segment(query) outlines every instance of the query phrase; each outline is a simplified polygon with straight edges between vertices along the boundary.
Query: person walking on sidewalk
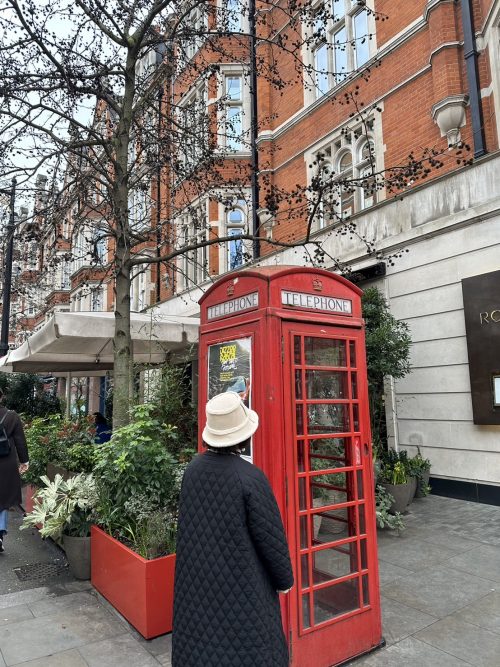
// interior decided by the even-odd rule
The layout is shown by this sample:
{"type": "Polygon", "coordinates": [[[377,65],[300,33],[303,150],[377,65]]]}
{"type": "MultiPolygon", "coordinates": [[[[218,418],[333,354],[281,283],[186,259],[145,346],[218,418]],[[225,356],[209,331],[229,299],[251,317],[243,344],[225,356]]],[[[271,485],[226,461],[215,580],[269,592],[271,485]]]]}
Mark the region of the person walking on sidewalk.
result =
{"type": "MultiPolygon", "coordinates": [[[[7,533],[8,512],[11,507],[19,505],[22,501],[21,488],[21,479],[20,475],[27,471],[29,466],[27,444],[21,419],[17,413],[0,405],[0,552],[4,552],[4,538],[7,533]]],[[[0,402],[3,398],[3,393],[0,389],[0,402]]]]}
{"type": "Polygon", "coordinates": [[[281,620],[279,592],[286,593],[294,583],[287,542],[278,506],[267,478],[260,469],[239,456],[258,427],[258,415],[246,406],[237,393],[227,392],[210,399],[206,406],[207,423],[202,435],[207,451],[194,458],[185,471],[181,491],[177,539],[172,646],[172,667],[287,667],[289,663],[288,651],[281,620]]]}

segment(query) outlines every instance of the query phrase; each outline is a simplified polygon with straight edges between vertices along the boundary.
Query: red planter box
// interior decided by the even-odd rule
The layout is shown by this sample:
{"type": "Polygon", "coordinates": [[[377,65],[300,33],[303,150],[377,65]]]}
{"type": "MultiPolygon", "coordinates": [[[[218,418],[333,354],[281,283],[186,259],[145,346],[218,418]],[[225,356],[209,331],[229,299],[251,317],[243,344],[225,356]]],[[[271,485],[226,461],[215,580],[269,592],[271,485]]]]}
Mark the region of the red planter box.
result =
{"type": "Polygon", "coordinates": [[[28,484],[23,487],[23,508],[25,513],[29,513],[33,510],[34,506],[34,502],[33,497],[39,489],[30,484],[28,484]]]}
{"type": "Polygon", "coordinates": [[[144,638],[149,639],[172,631],[175,554],[152,560],[146,560],[96,526],[91,526],[91,583],[140,633],[144,638]]]}

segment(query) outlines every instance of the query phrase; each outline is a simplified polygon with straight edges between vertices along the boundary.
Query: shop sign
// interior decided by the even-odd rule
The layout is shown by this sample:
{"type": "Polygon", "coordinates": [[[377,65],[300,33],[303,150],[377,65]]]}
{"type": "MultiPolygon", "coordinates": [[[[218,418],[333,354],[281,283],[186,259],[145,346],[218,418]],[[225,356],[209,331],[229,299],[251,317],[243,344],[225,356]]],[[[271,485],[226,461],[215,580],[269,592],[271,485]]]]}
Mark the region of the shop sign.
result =
{"type": "Polygon", "coordinates": [[[259,304],[259,295],[257,291],[237,298],[208,307],[207,312],[207,319],[210,320],[225,316],[233,315],[245,311],[258,308],[259,304]]]}
{"type": "Polygon", "coordinates": [[[282,290],[281,295],[282,305],[333,313],[348,315],[352,315],[352,300],[329,296],[292,291],[282,290]]]}
{"type": "Polygon", "coordinates": [[[471,391],[474,424],[489,425],[500,424],[500,298],[500,270],[461,280],[462,284],[471,391]]]}

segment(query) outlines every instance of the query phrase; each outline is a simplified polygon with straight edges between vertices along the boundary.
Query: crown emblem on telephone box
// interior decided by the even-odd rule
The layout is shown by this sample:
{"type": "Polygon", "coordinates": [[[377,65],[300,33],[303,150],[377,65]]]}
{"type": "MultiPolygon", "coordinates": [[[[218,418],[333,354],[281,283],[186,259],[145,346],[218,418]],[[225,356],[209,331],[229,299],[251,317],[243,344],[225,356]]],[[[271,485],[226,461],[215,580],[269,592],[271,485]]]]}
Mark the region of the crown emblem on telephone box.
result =
{"type": "Polygon", "coordinates": [[[234,283],[232,282],[228,284],[227,289],[227,294],[228,296],[232,296],[233,295],[235,290],[234,283]]]}
{"type": "Polygon", "coordinates": [[[313,288],[316,291],[322,291],[323,289],[323,284],[321,280],[317,278],[316,278],[312,280],[313,288]]]}

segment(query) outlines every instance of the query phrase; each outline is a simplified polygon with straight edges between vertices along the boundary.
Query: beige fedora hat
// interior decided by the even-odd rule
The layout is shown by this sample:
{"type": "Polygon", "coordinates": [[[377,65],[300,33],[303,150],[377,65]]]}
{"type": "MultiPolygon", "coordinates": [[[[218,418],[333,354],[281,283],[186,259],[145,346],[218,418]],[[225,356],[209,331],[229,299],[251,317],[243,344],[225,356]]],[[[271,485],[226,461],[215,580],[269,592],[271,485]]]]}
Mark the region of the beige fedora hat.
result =
{"type": "Polygon", "coordinates": [[[206,413],[207,421],[202,436],[205,443],[212,447],[228,447],[245,441],[258,429],[259,419],[256,412],[246,407],[238,394],[234,392],[225,392],[215,396],[206,404],[206,413]]]}

